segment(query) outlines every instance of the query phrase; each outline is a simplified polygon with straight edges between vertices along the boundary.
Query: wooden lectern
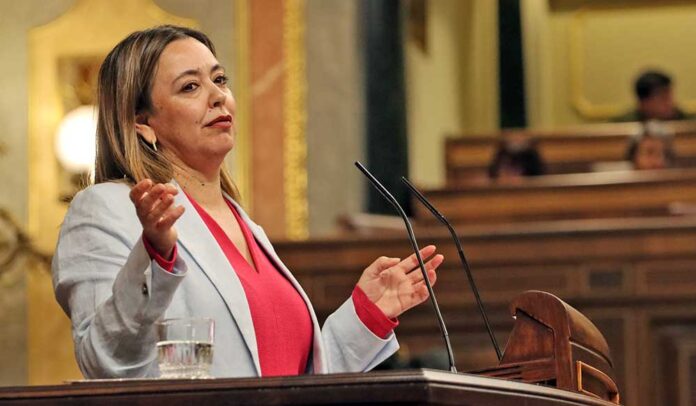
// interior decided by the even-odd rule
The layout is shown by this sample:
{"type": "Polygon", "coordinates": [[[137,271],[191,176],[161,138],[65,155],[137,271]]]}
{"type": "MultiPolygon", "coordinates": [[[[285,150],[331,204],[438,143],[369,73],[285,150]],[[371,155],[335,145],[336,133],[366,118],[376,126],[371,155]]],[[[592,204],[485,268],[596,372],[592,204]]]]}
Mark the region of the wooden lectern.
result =
{"type": "Polygon", "coordinates": [[[516,298],[510,305],[510,310],[515,323],[502,358],[498,367],[474,372],[483,375],[532,383],[540,383],[566,390],[578,392],[619,404],[619,393],[615,380],[609,348],[603,336],[589,319],[554,295],[539,291],[527,291],[516,298]]]}
{"type": "Polygon", "coordinates": [[[0,404],[9,406],[18,405],[26,406],[45,405],[57,406],[146,405],[150,406],[227,405],[446,405],[481,406],[613,406],[609,402],[576,393],[543,386],[471,375],[429,370],[403,370],[405,371],[285,377],[192,380],[149,380],[93,381],[54,386],[10,388],[0,388],[0,404]]]}
{"type": "Polygon", "coordinates": [[[263,378],[184,380],[120,380],[88,381],[56,386],[0,388],[0,404],[5,405],[153,405],[172,406],[198,404],[213,405],[401,405],[530,406],[611,406],[619,403],[619,395],[614,380],[608,345],[596,327],[580,313],[550,293],[529,291],[516,298],[510,306],[516,321],[499,367],[478,372],[484,376],[425,370],[263,378]],[[542,383],[550,386],[529,384],[542,383]]]}

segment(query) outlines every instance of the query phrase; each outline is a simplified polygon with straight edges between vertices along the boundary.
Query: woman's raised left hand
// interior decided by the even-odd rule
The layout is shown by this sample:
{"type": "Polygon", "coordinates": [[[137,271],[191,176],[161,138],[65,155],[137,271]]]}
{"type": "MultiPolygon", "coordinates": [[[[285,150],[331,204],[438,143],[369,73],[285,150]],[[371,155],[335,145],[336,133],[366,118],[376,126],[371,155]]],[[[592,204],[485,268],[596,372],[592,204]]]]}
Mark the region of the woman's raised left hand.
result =
{"type": "MultiPolygon", "coordinates": [[[[364,270],[357,284],[372,302],[390,319],[396,318],[407,310],[425,301],[429,295],[416,255],[414,254],[403,260],[398,258],[380,257],[364,270]]],[[[420,250],[421,257],[425,260],[429,258],[425,263],[430,282],[434,285],[436,278],[436,269],[444,262],[444,257],[440,254],[432,256],[436,250],[436,246],[430,245],[420,250]]]]}

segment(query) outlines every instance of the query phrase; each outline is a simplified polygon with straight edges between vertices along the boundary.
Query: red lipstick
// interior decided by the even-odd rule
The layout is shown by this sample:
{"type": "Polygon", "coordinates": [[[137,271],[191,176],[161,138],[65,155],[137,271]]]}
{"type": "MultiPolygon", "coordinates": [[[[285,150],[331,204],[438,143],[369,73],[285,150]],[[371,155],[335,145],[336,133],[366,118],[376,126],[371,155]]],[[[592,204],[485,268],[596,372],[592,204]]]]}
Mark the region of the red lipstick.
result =
{"type": "Polygon", "coordinates": [[[205,125],[206,127],[225,128],[230,128],[232,125],[232,116],[230,115],[220,115],[205,125]]]}

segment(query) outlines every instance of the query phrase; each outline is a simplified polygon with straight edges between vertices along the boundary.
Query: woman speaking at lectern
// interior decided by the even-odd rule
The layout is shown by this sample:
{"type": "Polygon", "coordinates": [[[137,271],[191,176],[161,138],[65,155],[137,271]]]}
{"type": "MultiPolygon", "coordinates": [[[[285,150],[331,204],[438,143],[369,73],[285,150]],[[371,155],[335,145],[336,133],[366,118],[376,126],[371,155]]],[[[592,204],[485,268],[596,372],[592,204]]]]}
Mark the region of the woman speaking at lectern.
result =
{"type": "MultiPolygon", "coordinates": [[[[398,315],[427,299],[428,294],[414,255],[406,259],[380,257],[364,270],[351,296],[320,328],[308,297],[277,255],[261,227],[255,224],[237,203],[238,193],[222,162],[235,143],[235,101],[228,87],[224,68],[218,63],[212,43],[204,33],[182,27],[162,26],[130,34],[108,54],[99,73],[97,148],[95,184],[76,195],[63,222],[53,263],[53,281],[57,300],[71,320],[76,357],[83,374],[89,378],[157,376],[155,323],[167,317],[210,317],[216,321],[216,336],[211,376],[261,376],[368,371],[399,348],[393,332],[398,315]]],[[[422,249],[423,258],[432,257],[426,265],[431,281],[444,258],[431,246],[422,249]]]]}

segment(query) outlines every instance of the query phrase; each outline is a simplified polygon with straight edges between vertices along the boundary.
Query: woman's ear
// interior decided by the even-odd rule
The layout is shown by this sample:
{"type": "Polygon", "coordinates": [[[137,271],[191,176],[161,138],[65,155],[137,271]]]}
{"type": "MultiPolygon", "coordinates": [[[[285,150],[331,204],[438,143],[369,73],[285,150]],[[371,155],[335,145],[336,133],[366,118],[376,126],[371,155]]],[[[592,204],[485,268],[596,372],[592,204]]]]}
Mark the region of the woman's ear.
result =
{"type": "Polygon", "coordinates": [[[146,142],[150,144],[154,144],[158,141],[155,133],[153,129],[147,123],[147,117],[141,115],[136,116],[135,129],[137,134],[143,138],[146,142]]]}

